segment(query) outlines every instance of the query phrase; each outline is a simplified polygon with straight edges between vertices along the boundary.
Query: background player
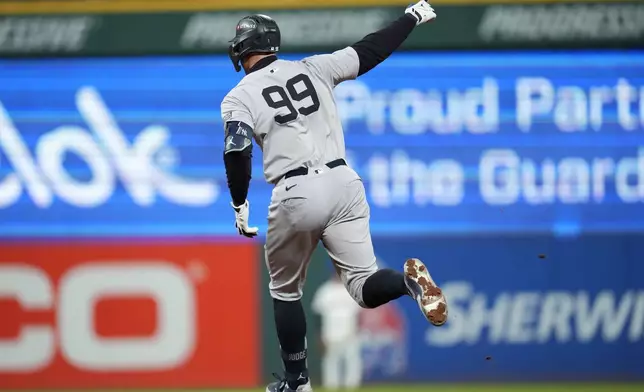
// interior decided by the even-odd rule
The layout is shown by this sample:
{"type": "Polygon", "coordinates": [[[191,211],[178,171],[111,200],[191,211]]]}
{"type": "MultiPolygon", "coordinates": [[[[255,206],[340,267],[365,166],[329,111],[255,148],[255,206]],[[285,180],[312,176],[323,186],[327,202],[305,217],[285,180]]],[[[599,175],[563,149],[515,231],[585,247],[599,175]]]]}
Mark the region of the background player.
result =
{"type": "Polygon", "coordinates": [[[362,310],[347,292],[338,274],[334,272],[331,277],[320,286],[312,298],[311,309],[321,317],[320,340],[322,348],[322,385],[326,390],[347,389],[357,389],[361,384],[363,372],[359,321],[362,310]]]}
{"type": "Polygon", "coordinates": [[[226,129],[224,161],[239,233],[249,237],[257,236],[257,228],[248,226],[249,206],[247,196],[251,172],[252,137],[262,149],[264,174],[267,181],[275,185],[269,206],[267,235],[265,247],[267,267],[271,278],[269,287],[274,305],[274,316],[285,369],[285,378],[266,387],[268,392],[311,391],[306,362],[306,320],[300,300],[310,256],[321,239],[345,287],[358,304],[366,308],[374,308],[407,294],[415,298],[426,318],[435,325],[443,325],[447,317],[446,301],[422,262],[416,259],[406,260],[403,274],[390,269],[378,269],[369,231],[369,208],[361,178],[346,163],[343,131],[333,96],[333,88],[341,82],[365,74],[398,48],[416,26],[435,19],[434,9],[424,0],[406,8],[404,15],[386,27],[367,36],[353,45],[330,54],[309,57],[299,61],[278,60],[275,55],[279,50],[281,36],[276,22],[266,15],[251,15],[239,21],[228,52],[237,72],[244,68],[246,75],[224,98],[220,108],[226,129]]]}

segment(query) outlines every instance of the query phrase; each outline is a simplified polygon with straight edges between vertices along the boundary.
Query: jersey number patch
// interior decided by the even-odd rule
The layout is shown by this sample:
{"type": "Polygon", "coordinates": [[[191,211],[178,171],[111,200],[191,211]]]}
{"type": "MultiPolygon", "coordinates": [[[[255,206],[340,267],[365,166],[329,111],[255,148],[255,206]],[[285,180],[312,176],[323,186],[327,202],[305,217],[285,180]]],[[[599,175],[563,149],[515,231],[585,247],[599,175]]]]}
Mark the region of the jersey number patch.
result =
{"type": "Polygon", "coordinates": [[[309,115],[319,110],[320,102],[314,87],[309,77],[304,74],[299,74],[286,82],[286,90],[288,90],[288,95],[284,88],[276,85],[267,87],[261,92],[268,106],[274,109],[285,107],[289,110],[289,113],[284,115],[276,115],[274,118],[278,124],[284,124],[294,120],[298,117],[298,113],[304,115],[309,115]],[[302,107],[296,109],[292,101],[301,101],[309,97],[313,103],[311,105],[302,107]],[[298,92],[296,87],[299,87],[298,84],[303,84],[304,89],[298,92]],[[279,100],[275,100],[273,96],[275,94],[279,96],[279,100]]]}

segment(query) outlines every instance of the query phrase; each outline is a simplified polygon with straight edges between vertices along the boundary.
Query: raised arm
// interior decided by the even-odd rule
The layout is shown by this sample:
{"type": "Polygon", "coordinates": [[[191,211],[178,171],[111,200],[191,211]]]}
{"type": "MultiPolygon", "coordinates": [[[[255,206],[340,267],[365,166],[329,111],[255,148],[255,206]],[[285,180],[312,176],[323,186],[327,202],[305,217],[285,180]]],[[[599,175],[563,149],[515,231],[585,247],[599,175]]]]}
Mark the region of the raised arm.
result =
{"type": "Polygon", "coordinates": [[[394,51],[398,49],[417,25],[428,22],[436,18],[436,15],[433,9],[426,0],[422,0],[417,3],[409,7],[405,10],[405,14],[384,28],[368,35],[358,42],[350,46],[357,52],[359,60],[359,67],[358,76],[366,73],[390,56],[394,51]]]}
{"type": "Polygon", "coordinates": [[[330,54],[312,56],[303,60],[307,64],[313,68],[316,72],[335,86],[343,81],[353,79],[368,72],[391,55],[405,40],[417,25],[434,20],[436,15],[433,9],[426,0],[422,0],[410,6],[405,10],[405,14],[387,26],[366,36],[361,40],[346,48],[330,54]]]}

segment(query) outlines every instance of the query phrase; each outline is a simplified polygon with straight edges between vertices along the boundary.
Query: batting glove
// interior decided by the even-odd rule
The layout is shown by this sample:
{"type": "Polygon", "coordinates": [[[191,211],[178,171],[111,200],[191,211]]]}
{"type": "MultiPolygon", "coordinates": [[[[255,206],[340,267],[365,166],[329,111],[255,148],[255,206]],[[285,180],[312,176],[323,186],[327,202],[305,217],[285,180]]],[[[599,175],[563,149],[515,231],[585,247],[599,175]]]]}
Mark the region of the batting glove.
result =
{"type": "Polygon", "coordinates": [[[430,4],[425,0],[420,0],[418,3],[408,6],[405,13],[412,15],[416,20],[416,26],[434,20],[437,16],[434,10],[430,4]]]}
{"type": "Polygon", "coordinates": [[[238,230],[239,234],[251,238],[256,236],[258,232],[258,227],[248,227],[249,211],[249,203],[246,199],[245,203],[239,206],[235,206],[231,201],[231,205],[235,211],[236,219],[235,226],[238,230]]]}

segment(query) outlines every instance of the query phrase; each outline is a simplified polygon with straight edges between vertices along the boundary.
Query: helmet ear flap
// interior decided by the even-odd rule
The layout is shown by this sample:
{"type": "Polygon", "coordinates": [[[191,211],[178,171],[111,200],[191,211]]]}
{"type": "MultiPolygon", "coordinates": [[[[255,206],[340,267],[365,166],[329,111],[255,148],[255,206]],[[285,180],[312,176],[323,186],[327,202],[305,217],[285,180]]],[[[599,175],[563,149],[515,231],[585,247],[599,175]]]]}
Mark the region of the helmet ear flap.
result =
{"type": "Polygon", "coordinates": [[[229,52],[229,56],[234,66],[236,72],[240,72],[241,68],[240,62],[241,58],[240,59],[239,53],[236,49],[236,45],[232,44],[230,44],[228,52],[229,52]]]}

